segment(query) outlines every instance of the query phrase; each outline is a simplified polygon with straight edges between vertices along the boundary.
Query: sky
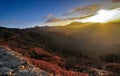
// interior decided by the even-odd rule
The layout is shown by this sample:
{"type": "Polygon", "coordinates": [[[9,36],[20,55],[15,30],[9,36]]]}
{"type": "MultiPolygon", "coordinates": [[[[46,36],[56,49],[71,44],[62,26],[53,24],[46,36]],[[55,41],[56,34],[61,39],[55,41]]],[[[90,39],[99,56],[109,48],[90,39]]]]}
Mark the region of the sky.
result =
{"type": "MultiPolygon", "coordinates": [[[[99,15],[104,15],[100,13],[103,12],[101,13],[112,14],[107,16],[112,16],[112,20],[113,18],[114,17],[118,17],[118,16],[120,12],[120,0],[0,0],[0,26],[14,28],[25,28],[37,26],[53,26],[64,25],[69,24],[69,23],[78,21],[79,22],[94,22],[95,18],[100,17],[102,17],[99,15]],[[111,11],[112,11],[112,13],[108,13],[111,11]],[[116,11],[118,12],[115,12],[116,11]],[[114,16],[113,15],[114,13],[114,16]]],[[[100,22],[100,20],[99,20],[95,22],[100,22]]],[[[102,18],[104,18],[103,16],[102,18]]]]}

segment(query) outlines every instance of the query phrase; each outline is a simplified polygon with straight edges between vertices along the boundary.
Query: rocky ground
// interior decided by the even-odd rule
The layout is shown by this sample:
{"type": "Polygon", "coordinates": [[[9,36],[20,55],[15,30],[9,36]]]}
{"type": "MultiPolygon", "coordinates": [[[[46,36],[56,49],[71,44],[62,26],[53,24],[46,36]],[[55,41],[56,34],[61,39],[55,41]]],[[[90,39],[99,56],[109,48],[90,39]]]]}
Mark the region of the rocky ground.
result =
{"type": "Polygon", "coordinates": [[[20,56],[20,54],[16,52],[11,50],[12,49],[1,47],[0,45],[0,76],[48,76],[50,75],[46,72],[42,70],[41,70],[28,62],[24,57],[23,58],[21,54],[20,56]]]}
{"type": "MultiPolygon", "coordinates": [[[[27,61],[29,61],[28,58],[24,57],[20,54],[14,51],[9,48],[1,46],[0,47],[0,76],[59,76],[57,75],[54,75],[42,70],[39,68],[38,68],[29,62],[27,61]]],[[[113,76],[111,72],[102,70],[95,69],[93,68],[89,68],[89,71],[90,69],[92,73],[89,75],[90,76],[113,76]],[[94,71],[94,75],[93,73],[94,71]]],[[[71,72],[66,71],[65,75],[59,75],[60,76],[88,76],[88,75],[87,74],[77,73],[71,71],[71,72]]],[[[43,63],[39,61],[40,62],[39,64],[43,63]]],[[[46,66],[47,68],[46,64],[44,67],[46,66]]],[[[48,66],[50,66],[49,64],[48,66]]],[[[49,67],[48,69],[50,69],[49,67]]]]}
{"type": "MultiPolygon", "coordinates": [[[[58,75],[51,73],[49,73],[40,69],[41,68],[38,68],[32,64],[30,63],[28,58],[24,57],[20,54],[14,51],[9,48],[1,46],[0,47],[0,76],[88,76],[89,75],[85,74],[69,71],[70,72],[62,70],[63,72],[62,74],[58,75]],[[69,75],[68,74],[69,72],[69,75]]],[[[46,65],[42,67],[47,67],[46,65]]],[[[40,62],[39,64],[41,64],[40,62]]],[[[49,64],[48,66],[50,66],[49,64]]],[[[48,69],[50,69],[49,67],[48,69]]]]}

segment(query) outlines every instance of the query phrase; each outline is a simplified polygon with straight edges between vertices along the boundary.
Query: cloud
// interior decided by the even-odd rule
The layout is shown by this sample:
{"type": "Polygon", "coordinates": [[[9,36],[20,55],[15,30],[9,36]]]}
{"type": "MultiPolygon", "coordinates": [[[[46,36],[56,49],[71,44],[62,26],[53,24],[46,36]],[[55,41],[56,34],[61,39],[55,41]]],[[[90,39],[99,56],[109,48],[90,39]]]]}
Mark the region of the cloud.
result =
{"type": "Polygon", "coordinates": [[[85,16],[77,17],[67,18],[63,20],[74,20],[87,18],[92,16],[94,15],[83,15],[85,16]]]}
{"type": "Polygon", "coordinates": [[[64,17],[60,17],[60,18],[53,15],[54,14],[49,14],[46,16],[45,17],[46,21],[45,24],[49,26],[55,26],[59,25],[64,26],[62,25],[71,24],[69,23],[78,21],[83,22],[102,22],[112,20],[118,17],[118,12],[116,16],[114,13],[116,13],[114,11],[116,10],[112,10],[119,7],[119,2],[120,0],[105,0],[108,2],[103,2],[96,4],[95,4],[84,6],[77,7],[72,9],[68,10],[68,12],[67,12],[62,15],[64,17]],[[113,17],[113,13],[114,15],[114,18],[113,17]]]}
{"type": "Polygon", "coordinates": [[[120,0],[110,0],[113,2],[120,2],[120,0]]]}
{"type": "Polygon", "coordinates": [[[54,15],[52,14],[48,14],[48,15],[44,17],[46,19],[54,17],[54,15]]]}
{"type": "Polygon", "coordinates": [[[104,9],[100,9],[95,15],[84,19],[78,20],[78,22],[107,22],[117,19],[119,19],[120,17],[119,13],[120,15],[120,8],[115,8],[117,9],[108,10],[104,9]]]}
{"type": "Polygon", "coordinates": [[[75,8],[74,8],[70,10],[66,13],[65,12],[64,16],[70,15],[81,11],[91,11],[89,12],[94,11],[100,6],[97,4],[93,4],[91,5],[86,6],[82,6],[75,8]]]}
{"type": "Polygon", "coordinates": [[[58,22],[63,21],[63,19],[54,17],[55,18],[48,19],[46,22],[46,23],[51,22],[58,22]]]}
{"type": "Polygon", "coordinates": [[[65,21],[53,22],[49,22],[44,24],[44,25],[49,26],[65,26],[73,22],[76,22],[76,20],[63,20],[65,21]]]}
{"type": "Polygon", "coordinates": [[[49,14],[43,18],[47,21],[45,23],[58,22],[63,21],[63,19],[56,17],[52,14],[49,14]]]}
{"type": "Polygon", "coordinates": [[[57,22],[68,21],[81,19],[87,18],[92,16],[94,15],[84,15],[86,16],[77,17],[65,18],[55,18],[55,17],[47,20],[46,23],[55,22],[57,22]]]}
{"type": "Polygon", "coordinates": [[[78,17],[66,18],[60,19],[62,18],[52,18],[48,20],[45,24],[45,25],[50,26],[64,26],[73,22],[103,22],[101,23],[106,22],[108,22],[113,20],[118,19],[120,18],[119,14],[120,12],[120,8],[116,8],[114,9],[109,10],[105,9],[101,9],[97,11],[94,15],[87,15],[82,17],[78,17]]]}

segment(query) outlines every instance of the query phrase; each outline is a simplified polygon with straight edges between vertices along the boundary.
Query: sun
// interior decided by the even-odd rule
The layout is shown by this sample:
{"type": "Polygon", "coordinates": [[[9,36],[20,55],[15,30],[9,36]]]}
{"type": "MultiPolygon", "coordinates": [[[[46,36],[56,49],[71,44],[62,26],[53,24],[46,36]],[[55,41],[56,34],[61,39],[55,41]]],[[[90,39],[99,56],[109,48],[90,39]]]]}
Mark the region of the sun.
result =
{"type": "Polygon", "coordinates": [[[95,15],[84,19],[78,20],[78,22],[97,22],[101,23],[108,22],[117,18],[120,18],[119,13],[120,15],[120,8],[112,10],[110,10],[100,9],[95,15]]]}

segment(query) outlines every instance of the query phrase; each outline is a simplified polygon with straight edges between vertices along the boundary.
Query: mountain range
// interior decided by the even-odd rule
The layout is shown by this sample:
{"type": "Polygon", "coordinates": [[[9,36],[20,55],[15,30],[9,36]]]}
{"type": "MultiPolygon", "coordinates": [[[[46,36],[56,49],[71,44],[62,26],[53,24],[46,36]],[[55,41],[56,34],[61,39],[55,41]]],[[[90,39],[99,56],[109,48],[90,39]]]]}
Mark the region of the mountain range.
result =
{"type": "Polygon", "coordinates": [[[119,76],[120,74],[120,46],[120,24],[119,20],[117,21],[106,23],[84,23],[74,22],[68,25],[64,26],[50,26],[40,27],[38,26],[30,28],[20,29],[16,28],[12,28],[0,27],[0,45],[6,47],[8,47],[17,52],[21,54],[22,56],[27,58],[30,63],[43,70],[53,75],[66,76],[119,76]]]}

